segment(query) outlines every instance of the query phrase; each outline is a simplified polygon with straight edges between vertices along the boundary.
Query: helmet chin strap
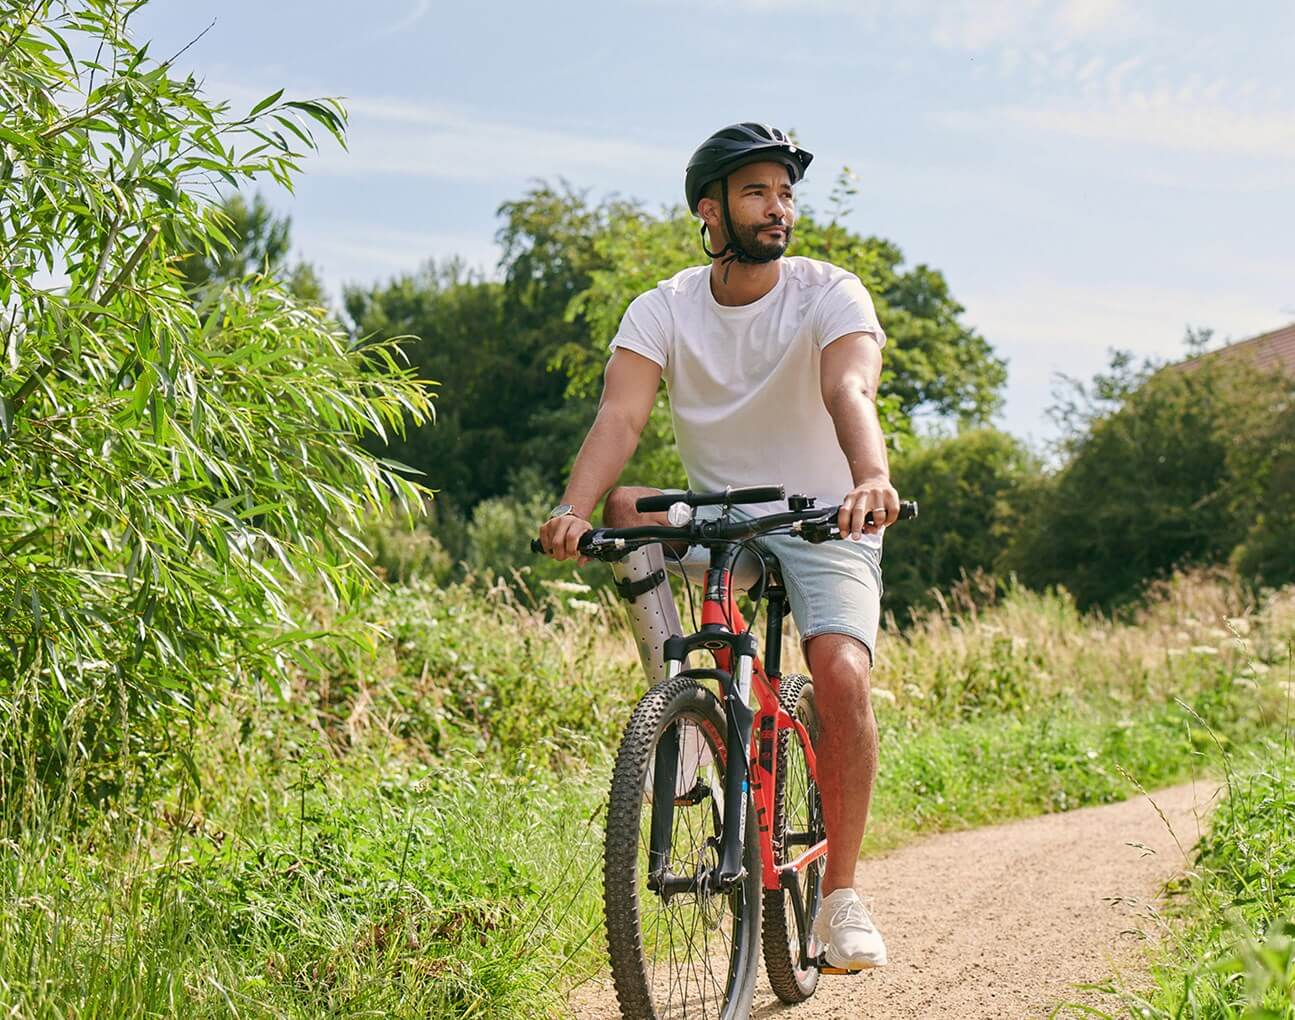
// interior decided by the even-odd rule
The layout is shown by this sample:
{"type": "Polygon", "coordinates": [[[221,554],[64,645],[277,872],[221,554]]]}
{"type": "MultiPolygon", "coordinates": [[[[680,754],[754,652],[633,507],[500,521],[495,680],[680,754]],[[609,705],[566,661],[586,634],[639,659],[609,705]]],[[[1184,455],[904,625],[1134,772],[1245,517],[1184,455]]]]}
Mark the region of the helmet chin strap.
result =
{"type": "Polygon", "coordinates": [[[730,265],[734,262],[753,264],[764,264],[777,260],[781,255],[776,255],[763,257],[752,255],[743,248],[739,242],[730,216],[727,175],[721,179],[721,199],[725,231],[727,236],[726,245],[718,251],[711,251],[706,243],[707,225],[703,222],[700,229],[701,244],[706,255],[712,259],[721,259],[730,265]]]}

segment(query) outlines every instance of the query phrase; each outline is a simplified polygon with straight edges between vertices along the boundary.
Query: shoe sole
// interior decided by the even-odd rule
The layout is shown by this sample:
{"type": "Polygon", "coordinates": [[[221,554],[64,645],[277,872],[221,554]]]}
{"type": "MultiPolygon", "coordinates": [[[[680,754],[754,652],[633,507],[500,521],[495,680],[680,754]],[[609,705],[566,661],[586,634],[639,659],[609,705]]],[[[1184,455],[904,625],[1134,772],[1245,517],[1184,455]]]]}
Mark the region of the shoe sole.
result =
{"type": "Polygon", "coordinates": [[[834,975],[844,975],[857,974],[867,970],[878,969],[887,965],[888,961],[884,959],[878,962],[870,961],[843,966],[835,964],[828,960],[827,956],[823,953],[816,962],[817,967],[820,973],[834,975]]]}

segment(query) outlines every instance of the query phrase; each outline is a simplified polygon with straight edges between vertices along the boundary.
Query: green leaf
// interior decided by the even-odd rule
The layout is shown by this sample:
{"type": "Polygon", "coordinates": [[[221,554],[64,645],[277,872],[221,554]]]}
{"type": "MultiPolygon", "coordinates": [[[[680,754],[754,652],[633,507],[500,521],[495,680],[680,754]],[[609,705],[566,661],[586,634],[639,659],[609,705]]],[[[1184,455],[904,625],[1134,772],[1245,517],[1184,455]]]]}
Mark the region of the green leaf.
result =
{"type": "Polygon", "coordinates": [[[7,141],[15,145],[30,149],[37,149],[41,146],[36,136],[20,132],[9,127],[0,125],[0,140],[7,141]]]}
{"type": "Polygon", "coordinates": [[[277,102],[283,95],[286,89],[282,88],[263,99],[254,106],[248,115],[254,117],[277,102]]]}

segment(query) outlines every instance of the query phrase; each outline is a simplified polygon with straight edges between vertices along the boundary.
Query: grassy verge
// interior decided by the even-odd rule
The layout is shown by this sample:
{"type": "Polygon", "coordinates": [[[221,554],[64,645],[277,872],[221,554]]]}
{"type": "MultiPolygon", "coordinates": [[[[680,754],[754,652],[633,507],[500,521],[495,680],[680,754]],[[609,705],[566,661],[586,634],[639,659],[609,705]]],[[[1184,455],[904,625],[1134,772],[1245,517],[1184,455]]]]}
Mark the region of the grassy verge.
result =
{"type": "MultiPolygon", "coordinates": [[[[364,610],[378,640],[372,649],[322,663],[285,698],[239,691],[205,710],[184,743],[188,765],[141,778],[138,795],[104,807],[79,802],[74,781],[54,803],[37,787],[5,798],[0,825],[10,837],[0,868],[0,1003],[19,1017],[220,1016],[527,1017],[561,1014],[564,989],[601,967],[598,872],[602,805],[611,748],[640,686],[618,611],[582,592],[556,587],[543,605],[520,604],[502,588],[392,588],[364,610]]],[[[1206,734],[1193,711],[1233,748],[1253,747],[1280,724],[1276,682],[1259,674],[1284,654],[1295,611],[1285,596],[1250,612],[1226,584],[1199,578],[1166,588],[1139,618],[1122,623],[1078,616],[1065,598],[1014,592],[994,607],[974,603],[930,617],[884,647],[876,679],[884,748],[871,849],[900,844],[914,835],[1118,799],[1132,792],[1124,771],[1148,786],[1175,780],[1193,767],[1206,734]]]]}
{"type": "Polygon", "coordinates": [[[1295,683],[1288,668],[1285,679],[1274,685],[1286,694],[1286,725],[1279,739],[1264,741],[1240,754],[1222,753],[1227,795],[1213,816],[1206,836],[1198,844],[1189,878],[1172,889],[1162,926],[1163,936],[1148,983],[1139,988],[1113,984],[1106,989],[1122,1007],[1111,1012],[1083,1011],[1110,1018],[1125,1016],[1139,1020],[1295,1020],[1295,733],[1290,724],[1295,717],[1295,683]]]}

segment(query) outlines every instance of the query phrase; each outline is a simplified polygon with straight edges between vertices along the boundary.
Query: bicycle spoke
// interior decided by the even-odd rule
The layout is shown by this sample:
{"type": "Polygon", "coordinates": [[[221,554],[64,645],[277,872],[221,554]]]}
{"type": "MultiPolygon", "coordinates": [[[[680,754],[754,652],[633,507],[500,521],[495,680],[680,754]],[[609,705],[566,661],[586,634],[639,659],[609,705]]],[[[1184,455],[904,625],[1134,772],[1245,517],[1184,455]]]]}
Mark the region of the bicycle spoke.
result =
{"type": "MultiPolygon", "coordinates": [[[[647,869],[651,856],[651,802],[645,796],[639,842],[640,900],[644,923],[642,929],[649,983],[659,998],[661,1016],[720,1017],[729,979],[729,964],[734,948],[732,931],[734,905],[732,896],[702,891],[676,892],[666,900],[646,887],[647,869]]],[[[677,802],[674,807],[669,846],[669,870],[676,875],[697,878],[700,872],[717,864],[717,854],[711,842],[719,837],[714,821],[722,816],[714,804],[723,791],[723,773],[718,767],[720,749],[713,746],[697,720],[680,719],[677,738],[681,750],[676,779],[677,802]],[[710,760],[699,767],[684,751],[704,745],[710,760]],[[692,803],[685,802],[698,788],[704,782],[711,792],[692,803]],[[681,789],[691,779],[689,790],[681,789]]]]}

